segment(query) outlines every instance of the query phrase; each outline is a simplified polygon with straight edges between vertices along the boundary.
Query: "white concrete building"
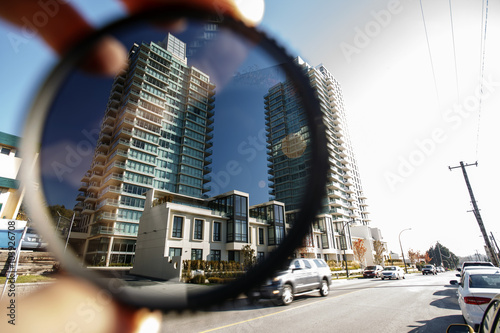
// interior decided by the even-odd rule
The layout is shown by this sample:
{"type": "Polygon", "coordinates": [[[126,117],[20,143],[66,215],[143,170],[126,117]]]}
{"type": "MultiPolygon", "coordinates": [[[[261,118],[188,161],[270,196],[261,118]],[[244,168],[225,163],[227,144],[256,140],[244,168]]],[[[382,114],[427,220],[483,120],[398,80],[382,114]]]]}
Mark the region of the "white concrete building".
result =
{"type": "Polygon", "coordinates": [[[144,211],[140,221],[135,251],[135,257],[132,274],[164,279],[171,279],[179,276],[179,266],[182,260],[199,260],[230,261],[243,262],[241,251],[244,246],[249,245],[253,249],[258,260],[265,257],[280,244],[285,234],[284,204],[276,201],[269,202],[249,207],[248,202],[248,194],[240,191],[232,191],[207,199],[203,199],[175,194],[169,195],[159,199],[154,190],[149,190],[147,194],[144,211]]]}
{"type": "Polygon", "coordinates": [[[19,152],[18,148],[20,139],[19,137],[2,132],[0,132],[0,218],[7,219],[16,219],[23,197],[23,190],[19,188],[19,171],[21,166],[22,160],[19,156],[19,152]]]}

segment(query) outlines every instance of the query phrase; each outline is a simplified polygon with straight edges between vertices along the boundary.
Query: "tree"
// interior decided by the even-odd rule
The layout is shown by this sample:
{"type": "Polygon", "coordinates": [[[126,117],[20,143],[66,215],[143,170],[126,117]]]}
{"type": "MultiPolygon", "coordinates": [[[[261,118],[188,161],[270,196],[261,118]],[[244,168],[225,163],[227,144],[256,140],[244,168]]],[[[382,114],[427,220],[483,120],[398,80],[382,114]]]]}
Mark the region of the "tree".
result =
{"type": "Polygon", "coordinates": [[[67,218],[70,219],[71,219],[73,215],[73,211],[69,209],[66,209],[64,205],[51,205],[53,206],[48,206],[48,209],[51,215],[55,221],[57,221],[59,216],[58,213],[62,216],[67,218]]]}
{"type": "Polygon", "coordinates": [[[409,249],[408,252],[408,256],[411,264],[415,264],[418,260],[420,256],[420,255],[419,251],[414,251],[413,249],[409,249]]]}
{"type": "Polygon", "coordinates": [[[385,251],[385,247],[382,241],[378,240],[376,240],[373,242],[374,252],[375,250],[374,259],[374,263],[377,265],[382,265],[384,261],[384,257],[383,254],[385,251]]]}
{"type": "Polygon", "coordinates": [[[435,246],[430,248],[429,249],[426,254],[429,258],[426,258],[426,262],[433,264],[437,266],[442,265],[450,269],[454,269],[456,265],[459,261],[458,257],[446,247],[441,244],[438,241],[435,246]]]}
{"type": "Polygon", "coordinates": [[[252,249],[250,245],[246,245],[242,247],[241,252],[241,253],[243,257],[243,262],[244,268],[248,270],[251,267],[257,262],[254,249],[252,249]]]}
{"type": "Polygon", "coordinates": [[[354,255],[357,261],[363,266],[364,258],[365,255],[367,250],[362,239],[359,239],[353,242],[353,249],[354,255]]]}
{"type": "Polygon", "coordinates": [[[426,263],[431,263],[432,259],[433,260],[429,253],[429,252],[428,250],[425,254],[425,258],[424,258],[426,263]]]}

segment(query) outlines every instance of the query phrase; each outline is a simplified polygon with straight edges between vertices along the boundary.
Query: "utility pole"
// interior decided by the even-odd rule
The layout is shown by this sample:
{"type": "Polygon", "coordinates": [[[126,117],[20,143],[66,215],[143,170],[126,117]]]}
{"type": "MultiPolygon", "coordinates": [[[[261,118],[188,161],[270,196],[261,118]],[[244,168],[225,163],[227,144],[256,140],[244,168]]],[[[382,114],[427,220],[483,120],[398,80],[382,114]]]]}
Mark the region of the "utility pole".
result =
{"type": "Polygon", "coordinates": [[[443,264],[442,254],[441,253],[439,241],[437,243],[438,250],[440,257],[440,265],[438,266],[442,266],[443,264]]]}
{"type": "Polygon", "coordinates": [[[492,242],[495,244],[497,251],[498,254],[500,254],[500,250],[495,238],[494,237],[492,232],[490,232],[492,242]]]}
{"type": "Polygon", "coordinates": [[[473,208],[473,212],[475,216],[484,239],[486,247],[490,253],[492,263],[497,267],[499,266],[498,258],[492,247],[485,229],[475,198],[473,192],[472,188],[469,181],[465,167],[473,165],[477,166],[477,163],[464,165],[463,161],[461,161],[459,166],[453,167],[449,167],[450,171],[453,169],[461,167],[466,184],[470,195],[473,208]]]}

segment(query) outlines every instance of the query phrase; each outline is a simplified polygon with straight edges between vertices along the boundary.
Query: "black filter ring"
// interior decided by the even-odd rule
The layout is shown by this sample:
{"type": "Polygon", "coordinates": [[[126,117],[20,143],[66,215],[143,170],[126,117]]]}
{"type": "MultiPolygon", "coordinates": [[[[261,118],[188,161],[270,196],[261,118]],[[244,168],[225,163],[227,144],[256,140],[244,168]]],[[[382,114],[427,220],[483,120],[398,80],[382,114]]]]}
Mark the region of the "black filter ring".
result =
{"type": "Polygon", "coordinates": [[[295,248],[301,245],[304,237],[310,230],[310,226],[320,208],[325,193],[328,165],[327,142],[324,121],[318,100],[303,70],[285,50],[262,32],[230,17],[223,16],[219,13],[194,10],[184,5],[175,5],[140,13],[113,23],[91,35],[67,53],[49,76],[42,86],[33,103],[26,124],[21,150],[24,161],[22,168],[22,181],[27,188],[26,199],[27,207],[36,226],[50,245],[50,249],[61,262],[63,268],[71,275],[88,280],[107,291],[116,299],[130,306],[159,309],[166,311],[204,308],[238,296],[264,280],[292,254],[295,248]],[[209,288],[204,292],[187,293],[185,297],[167,298],[157,295],[143,295],[140,290],[125,287],[119,279],[104,279],[91,271],[82,267],[78,259],[64,251],[64,245],[52,231],[48,212],[44,204],[43,191],[32,190],[34,184],[41,184],[40,170],[37,159],[44,125],[52,104],[68,74],[77,66],[82,55],[87,53],[96,42],[113,31],[141,22],[173,20],[180,18],[188,18],[198,20],[212,20],[217,14],[221,25],[231,29],[251,41],[258,42],[274,59],[283,64],[283,68],[288,78],[293,81],[301,98],[306,112],[311,144],[311,162],[310,177],[301,208],[298,213],[297,219],[281,244],[267,258],[251,269],[242,277],[232,283],[216,288],[209,288]]]}

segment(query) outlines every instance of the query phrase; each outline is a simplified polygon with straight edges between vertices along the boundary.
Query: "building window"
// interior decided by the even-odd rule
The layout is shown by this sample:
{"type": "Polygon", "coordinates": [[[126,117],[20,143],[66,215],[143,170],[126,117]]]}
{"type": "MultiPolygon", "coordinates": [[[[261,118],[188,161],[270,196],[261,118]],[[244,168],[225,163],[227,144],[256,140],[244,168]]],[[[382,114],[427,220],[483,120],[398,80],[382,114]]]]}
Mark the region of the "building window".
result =
{"type": "Polygon", "coordinates": [[[221,250],[211,250],[210,253],[210,260],[215,261],[221,261],[221,250]]]}
{"type": "Polygon", "coordinates": [[[228,261],[240,262],[240,251],[228,251],[228,261]]]}
{"type": "Polygon", "coordinates": [[[173,226],[172,233],[172,237],[178,238],[182,238],[182,233],[183,223],[184,217],[174,216],[173,226]]]}
{"type": "Polygon", "coordinates": [[[203,238],[203,225],[204,221],[203,220],[195,219],[194,224],[194,231],[193,238],[197,240],[202,240],[203,238]]]}
{"type": "Polygon", "coordinates": [[[169,257],[180,256],[182,256],[182,248],[171,248],[173,247],[169,248],[169,257]]]}
{"type": "Polygon", "coordinates": [[[202,249],[192,249],[191,252],[191,260],[202,260],[202,249]]]}
{"type": "Polygon", "coordinates": [[[135,248],[136,242],[135,240],[119,239],[114,238],[113,244],[112,251],[117,252],[135,252],[135,248]]]}
{"type": "Polygon", "coordinates": [[[221,225],[223,225],[219,222],[214,222],[213,227],[213,241],[221,241],[221,225]]]}
{"type": "Polygon", "coordinates": [[[264,229],[262,228],[258,228],[258,243],[259,245],[263,245],[264,243],[264,229]]]}
{"type": "Polygon", "coordinates": [[[9,155],[11,151],[11,149],[2,147],[0,153],[2,154],[9,155]]]}
{"type": "Polygon", "coordinates": [[[236,219],[233,221],[228,221],[228,228],[227,241],[230,242],[248,242],[248,232],[247,221],[245,220],[236,219]]]}
{"type": "Polygon", "coordinates": [[[262,261],[263,259],[264,261],[265,253],[263,252],[257,252],[257,254],[256,258],[258,262],[262,261]]]}

